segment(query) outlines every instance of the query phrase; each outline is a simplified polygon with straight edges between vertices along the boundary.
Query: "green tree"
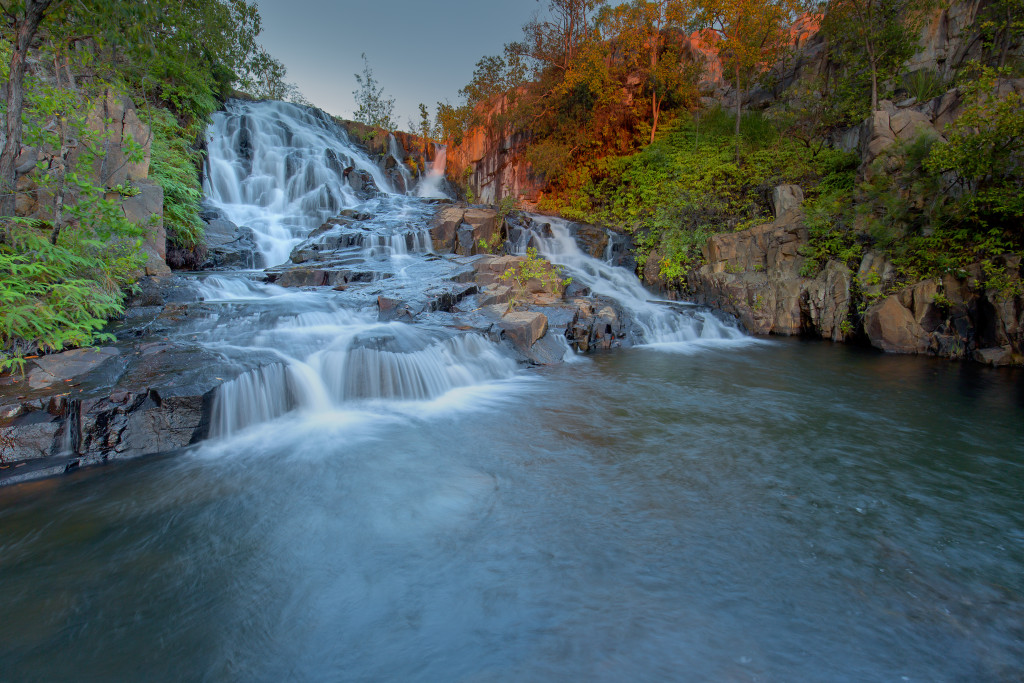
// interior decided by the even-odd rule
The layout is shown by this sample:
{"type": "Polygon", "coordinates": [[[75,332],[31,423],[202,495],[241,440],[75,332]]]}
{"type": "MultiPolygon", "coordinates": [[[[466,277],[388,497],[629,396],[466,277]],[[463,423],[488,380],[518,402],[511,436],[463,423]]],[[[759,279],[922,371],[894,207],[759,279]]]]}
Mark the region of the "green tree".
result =
{"type": "Polygon", "coordinates": [[[1020,237],[1024,237],[1021,221],[1024,217],[1024,97],[999,79],[1008,75],[1010,70],[981,67],[975,62],[961,86],[965,107],[963,113],[946,131],[947,142],[934,144],[924,165],[933,173],[948,179],[946,191],[958,197],[964,219],[986,228],[991,224],[1012,226],[1020,237]]]}
{"type": "Polygon", "coordinates": [[[365,53],[363,53],[364,69],[362,74],[354,74],[359,88],[352,92],[358,107],[352,118],[356,121],[390,130],[394,130],[397,126],[392,118],[394,109],[395,100],[384,96],[384,89],[375,78],[365,53]]]}
{"type": "Polygon", "coordinates": [[[851,72],[863,67],[870,75],[870,106],[872,112],[878,109],[880,83],[894,79],[902,65],[917,51],[922,26],[933,6],[932,0],[829,0],[825,9],[823,27],[837,59],[851,72]]]}
{"type": "Polygon", "coordinates": [[[740,130],[743,100],[747,91],[755,80],[779,61],[787,50],[791,49],[790,27],[794,24],[803,8],[801,0],[707,0],[701,11],[701,23],[720,38],[719,49],[725,70],[732,73],[736,95],[735,114],[735,153],[737,164],[740,159],[740,130]]]}

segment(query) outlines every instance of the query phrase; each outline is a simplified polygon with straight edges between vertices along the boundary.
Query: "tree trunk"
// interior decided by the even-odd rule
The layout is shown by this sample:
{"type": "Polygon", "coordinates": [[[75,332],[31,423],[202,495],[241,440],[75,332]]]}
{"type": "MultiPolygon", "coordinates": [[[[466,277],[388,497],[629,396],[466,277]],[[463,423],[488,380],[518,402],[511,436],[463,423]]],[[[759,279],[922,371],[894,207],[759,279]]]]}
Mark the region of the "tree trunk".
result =
{"type": "MultiPolygon", "coordinates": [[[[15,163],[20,152],[22,139],[22,117],[24,106],[24,78],[26,73],[28,52],[41,22],[54,0],[27,0],[24,13],[14,18],[9,77],[6,86],[6,113],[4,123],[5,140],[0,157],[0,216],[13,216],[15,212],[16,174],[15,163]]],[[[56,0],[57,4],[64,0],[56,0]]]]}
{"type": "Polygon", "coordinates": [[[878,85],[877,70],[874,62],[872,60],[871,67],[871,80],[872,84],[871,95],[871,111],[872,113],[878,110],[878,85]]]}

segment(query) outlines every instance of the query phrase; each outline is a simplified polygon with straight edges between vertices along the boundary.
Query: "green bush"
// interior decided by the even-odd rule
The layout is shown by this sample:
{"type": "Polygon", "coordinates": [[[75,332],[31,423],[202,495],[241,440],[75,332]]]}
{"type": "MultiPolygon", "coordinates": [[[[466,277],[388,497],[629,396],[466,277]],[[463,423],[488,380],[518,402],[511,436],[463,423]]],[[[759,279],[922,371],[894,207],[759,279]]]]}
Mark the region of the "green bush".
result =
{"type": "Polygon", "coordinates": [[[193,138],[168,110],[161,108],[153,108],[143,112],[143,118],[152,127],[153,133],[150,172],[152,178],[162,187],[164,194],[164,223],[167,229],[169,241],[188,250],[204,242],[203,223],[199,216],[202,191],[198,176],[198,166],[202,157],[190,146],[193,138]]]}
{"type": "Polygon", "coordinates": [[[912,97],[919,102],[926,102],[945,93],[948,85],[936,71],[929,69],[921,69],[906,74],[903,78],[903,84],[912,97]]]}
{"type": "Polygon", "coordinates": [[[7,224],[5,241],[0,247],[0,372],[23,367],[23,355],[27,353],[56,351],[113,339],[110,335],[100,333],[108,319],[121,313],[124,296],[123,289],[130,282],[140,264],[136,243],[104,240],[76,229],[64,231],[57,245],[50,243],[46,234],[30,222],[18,221],[7,224]]]}

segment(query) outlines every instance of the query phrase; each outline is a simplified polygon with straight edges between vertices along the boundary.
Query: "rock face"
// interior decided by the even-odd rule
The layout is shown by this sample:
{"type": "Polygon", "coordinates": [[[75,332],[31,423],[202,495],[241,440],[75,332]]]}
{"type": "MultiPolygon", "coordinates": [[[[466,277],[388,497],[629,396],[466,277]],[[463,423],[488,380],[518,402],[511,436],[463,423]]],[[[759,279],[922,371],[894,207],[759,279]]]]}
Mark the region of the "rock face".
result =
{"type": "Polygon", "coordinates": [[[441,209],[434,218],[430,232],[434,251],[438,253],[452,253],[466,256],[487,253],[487,249],[481,245],[482,241],[493,243],[500,241],[502,226],[498,225],[496,210],[454,206],[441,209]]]}
{"type": "MultiPolygon", "coordinates": [[[[806,259],[799,252],[809,236],[801,220],[791,217],[742,232],[712,236],[705,248],[706,265],[688,274],[687,283],[691,299],[737,316],[747,329],[756,334],[803,335],[839,341],[862,341],[886,352],[931,355],[1002,365],[1024,363],[1024,297],[1005,295],[986,287],[981,266],[971,267],[966,277],[947,276],[942,282],[929,280],[900,288],[893,265],[879,252],[864,253],[855,273],[844,264],[831,260],[813,278],[800,275],[806,259]]],[[[1006,256],[1004,260],[1019,284],[1020,256],[1006,256]]]]}
{"type": "MultiPolygon", "coordinates": [[[[524,157],[525,144],[530,138],[529,132],[509,131],[497,126],[476,126],[467,131],[461,144],[451,147],[448,151],[447,176],[463,190],[469,189],[475,201],[496,205],[504,197],[514,197],[524,206],[535,204],[539,198],[543,185],[542,179],[535,175],[524,157]]],[[[509,98],[504,95],[494,100],[481,104],[477,113],[487,120],[496,120],[510,108],[509,98]]]]}
{"type": "MultiPolygon", "coordinates": [[[[124,218],[144,228],[142,252],[146,262],[140,275],[167,275],[170,270],[166,262],[166,232],[163,222],[163,192],[161,187],[148,179],[153,135],[151,129],[141,121],[130,98],[109,87],[94,103],[85,123],[90,129],[99,133],[103,152],[92,161],[91,174],[94,183],[112,190],[118,186],[133,185],[140,193],[124,197],[112,191],[106,195],[107,200],[119,201],[124,218]],[[143,154],[138,161],[125,148],[129,146],[138,146],[143,154]]],[[[26,173],[18,179],[19,195],[15,206],[19,216],[48,220],[52,218],[52,196],[36,184],[34,165],[41,159],[49,159],[44,150],[25,147],[15,162],[21,173],[26,173]]],[[[86,148],[82,146],[68,154],[68,167],[73,170],[81,160],[86,148]]],[[[65,207],[77,201],[72,183],[65,198],[65,207]]]]}
{"type": "MultiPolygon", "coordinates": [[[[127,355],[122,349],[76,350],[32,360],[25,388],[0,387],[0,463],[29,462],[33,476],[55,474],[82,466],[178,449],[204,439],[208,432],[213,393],[220,378],[204,377],[202,371],[192,367],[196,355],[169,344],[149,344],[127,355]],[[158,382],[159,388],[146,387],[158,382]]],[[[21,481],[20,470],[0,472],[0,485],[21,481]]]]}

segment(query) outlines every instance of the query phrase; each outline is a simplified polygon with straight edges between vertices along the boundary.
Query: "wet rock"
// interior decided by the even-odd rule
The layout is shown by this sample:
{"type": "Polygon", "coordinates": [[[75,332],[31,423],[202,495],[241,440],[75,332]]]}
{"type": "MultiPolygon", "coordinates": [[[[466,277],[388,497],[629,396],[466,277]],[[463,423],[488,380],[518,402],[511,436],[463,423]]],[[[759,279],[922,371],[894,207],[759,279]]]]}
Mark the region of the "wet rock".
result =
{"type": "Polygon", "coordinates": [[[319,287],[326,286],[331,282],[327,271],[321,269],[293,268],[282,273],[273,283],[283,287],[319,287]]]}
{"type": "Polygon", "coordinates": [[[620,346],[627,335],[628,320],[625,314],[613,300],[602,297],[572,300],[575,309],[571,321],[567,324],[565,336],[570,345],[579,351],[584,353],[598,349],[607,349],[620,346]]]}
{"type": "Polygon", "coordinates": [[[400,300],[383,296],[379,296],[377,300],[378,312],[378,320],[382,322],[395,321],[411,322],[416,316],[405,301],[400,300]]]}
{"type": "Polygon", "coordinates": [[[214,218],[206,223],[205,229],[206,235],[208,261],[204,264],[204,268],[260,268],[265,267],[262,256],[259,252],[254,233],[251,229],[238,226],[223,218],[214,218]]]}
{"type": "Polygon", "coordinates": [[[428,292],[430,299],[427,305],[427,309],[433,312],[450,312],[456,309],[457,305],[466,298],[479,292],[477,286],[473,284],[452,283],[447,285],[439,292],[436,291],[428,292]]]}
{"type": "Polygon", "coordinates": [[[521,352],[528,352],[531,346],[547,332],[548,324],[547,318],[543,313],[525,311],[523,312],[511,312],[504,315],[498,322],[501,338],[509,340],[521,352]]]}

